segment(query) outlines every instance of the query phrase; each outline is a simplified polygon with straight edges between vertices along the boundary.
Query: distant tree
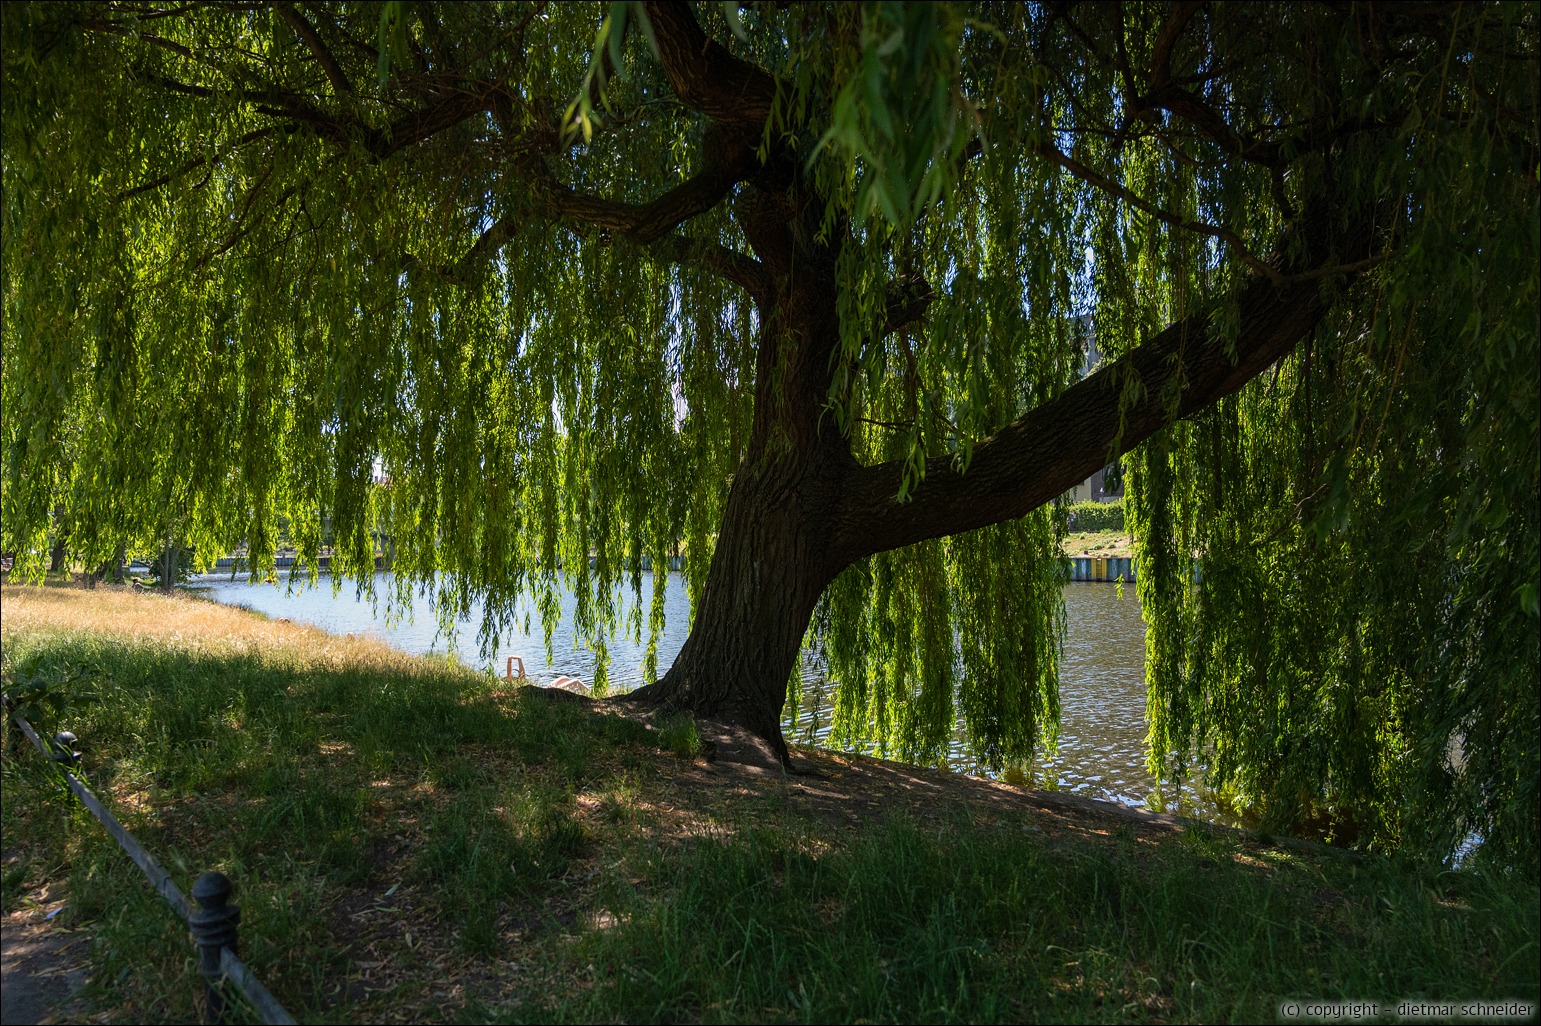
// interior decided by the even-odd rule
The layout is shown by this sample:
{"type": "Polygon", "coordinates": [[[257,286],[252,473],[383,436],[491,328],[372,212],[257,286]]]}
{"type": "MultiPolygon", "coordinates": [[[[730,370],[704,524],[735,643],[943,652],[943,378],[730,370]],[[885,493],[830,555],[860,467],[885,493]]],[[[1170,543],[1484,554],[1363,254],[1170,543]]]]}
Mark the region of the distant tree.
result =
{"type": "Polygon", "coordinates": [[[177,584],[188,581],[195,568],[193,551],[181,543],[175,534],[168,534],[163,541],[161,549],[148,561],[149,575],[156,588],[168,594],[173,592],[177,584]]]}
{"type": "Polygon", "coordinates": [[[65,568],[66,546],[66,538],[62,535],[53,539],[50,548],[50,556],[48,568],[48,572],[53,573],[62,572],[65,568]]]}
{"type": "Polygon", "coordinates": [[[369,573],[374,529],[394,538],[397,588],[434,587],[446,616],[484,599],[488,640],[510,626],[519,596],[533,593],[549,631],[560,568],[577,595],[576,627],[599,647],[614,626],[642,631],[643,556],[656,568],[647,632],[661,625],[664,557],[682,543],[694,622],[676,662],[637,699],[739,722],[786,756],[779,725],[803,642],[818,643],[837,684],[835,738],[934,759],[961,725],[974,751],[995,764],[1024,757],[1054,736],[1062,610],[1054,496],[1123,455],[1148,618],[1152,765],[1168,774],[1205,760],[1211,779],[1287,827],[1316,815],[1350,821],[1377,843],[1447,851],[1473,829],[1508,863],[1536,865],[1538,709],[1537,7],[1533,4],[437,4],[7,4],[4,8],[4,547],[37,552],[54,506],[68,496],[73,545],[111,546],[177,508],[201,554],[246,536],[255,567],[270,565],[280,515],[311,565],[329,517],[340,569],[369,573]],[[1075,384],[1088,315],[1102,368],[1075,384]]]}

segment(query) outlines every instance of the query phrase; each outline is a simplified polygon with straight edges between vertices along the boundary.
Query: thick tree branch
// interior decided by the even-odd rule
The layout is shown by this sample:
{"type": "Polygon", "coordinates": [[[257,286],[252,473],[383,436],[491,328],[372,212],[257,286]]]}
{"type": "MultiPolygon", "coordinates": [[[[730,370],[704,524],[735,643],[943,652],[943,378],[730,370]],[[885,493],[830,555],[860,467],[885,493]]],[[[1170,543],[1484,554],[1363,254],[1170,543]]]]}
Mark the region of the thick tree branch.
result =
{"type": "Polygon", "coordinates": [[[705,267],[725,279],[744,288],[764,314],[774,304],[775,286],[772,277],[762,263],[747,255],[715,242],[673,234],[660,239],[652,247],[652,251],[667,261],[677,263],[690,263],[705,267]]]}
{"type": "Polygon", "coordinates": [[[338,95],[350,95],[355,92],[354,87],[330,50],[310,23],[291,3],[278,3],[276,8],[281,18],[292,28],[310,50],[338,95]]]}
{"type": "Polygon", "coordinates": [[[1227,152],[1267,166],[1275,166],[1279,161],[1276,155],[1266,148],[1260,149],[1241,137],[1225,120],[1196,94],[1176,83],[1168,81],[1148,94],[1137,98],[1131,106],[1135,110],[1163,110],[1182,118],[1222,147],[1227,152]]]}
{"type": "Polygon", "coordinates": [[[886,299],[884,322],[881,330],[884,337],[911,323],[921,320],[935,298],[935,293],[930,284],[923,276],[915,275],[897,279],[890,283],[886,299]]]}
{"type": "MultiPolygon", "coordinates": [[[[315,105],[310,98],[301,94],[276,88],[249,88],[238,92],[237,98],[251,105],[254,112],[277,119],[284,119],[307,126],[319,136],[345,147],[357,143],[376,160],[381,160],[457,125],[474,115],[491,110],[502,88],[498,83],[482,82],[475,88],[446,93],[441,99],[403,114],[385,128],[374,127],[355,114],[329,112],[315,105]]],[[[205,99],[216,97],[214,89],[177,80],[150,70],[142,70],[142,77],[174,92],[205,99]]]]}
{"type": "Polygon", "coordinates": [[[645,204],[629,204],[584,194],[556,182],[538,154],[528,154],[523,163],[531,175],[543,209],[504,216],[487,227],[468,250],[453,266],[438,268],[437,273],[451,281],[466,283],[473,279],[492,256],[517,235],[523,223],[531,218],[556,220],[608,231],[638,245],[649,246],[653,254],[667,261],[700,265],[745,289],[763,312],[774,302],[773,277],[759,261],[720,244],[671,233],[685,221],[719,204],[745,172],[755,165],[745,160],[729,167],[711,166],[661,196],[645,204]]]}
{"type": "Polygon", "coordinates": [[[776,93],[775,79],[761,68],[734,56],[722,46],[709,38],[696,19],[688,3],[653,1],[645,5],[658,44],[661,63],[671,86],[684,103],[715,121],[758,128],[769,118],[776,93]]]}
{"type": "Polygon", "coordinates": [[[705,166],[693,176],[649,202],[633,204],[585,194],[556,181],[540,156],[532,153],[524,163],[549,216],[610,231],[638,244],[649,244],[659,240],[686,221],[713,208],[726,199],[733,187],[759,169],[753,146],[739,137],[715,139],[708,133],[705,166]]]}
{"type": "Polygon", "coordinates": [[[1260,137],[1268,128],[1255,129],[1249,134],[1238,131],[1197,93],[1185,87],[1183,80],[1174,79],[1171,74],[1172,50],[1193,16],[1203,7],[1202,3],[1185,0],[1177,3],[1154,44],[1149,89],[1145,94],[1131,97],[1129,104],[1131,117],[1138,118],[1158,109],[1181,118],[1232,156],[1280,172],[1296,158],[1358,131],[1382,127],[1381,123],[1361,118],[1350,118],[1334,124],[1324,119],[1311,123],[1292,139],[1269,141],[1260,137]]]}
{"type": "MultiPolygon", "coordinates": [[[[927,459],[925,477],[902,503],[896,500],[905,471],[903,460],[857,470],[848,483],[835,531],[834,556],[844,565],[862,556],[1013,519],[1047,502],[1175,420],[1186,418],[1235,391],[1285,355],[1317,326],[1328,307],[1309,271],[1281,288],[1255,278],[1239,295],[1239,324],[1233,356],[1214,334],[1211,314],[1196,315],[1177,322],[1107,368],[1083,380],[976,446],[966,472],[958,470],[949,456],[927,459]]],[[[1362,253],[1371,249],[1368,233],[1354,249],[1362,253]]],[[[1320,259],[1326,246],[1315,246],[1320,259]]]]}
{"type": "Polygon", "coordinates": [[[1173,49],[1192,18],[1203,6],[1202,0],[1184,0],[1174,4],[1172,12],[1155,41],[1153,48],[1150,75],[1150,82],[1153,89],[1166,85],[1171,80],[1171,57],[1173,49]]]}
{"type": "Polygon", "coordinates": [[[592,226],[623,236],[632,241],[647,244],[659,239],[687,220],[712,208],[723,200],[740,176],[719,168],[708,168],[653,200],[642,204],[633,204],[592,196],[553,182],[545,183],[547,207],[555,217],[592,226]]]}
{"type": "MultiPolygon", "coordinates": [[[[671,233],[681,222],[716,205],[732,186],[731,181],[714,193],[709,180],[692,179],[650,203],[637,205],[621,203],[582,194],[552,181],[542,165],[545,181],[538,187],[546,191],[546,216],[610,231],[632,242],[650,246],[654,254],[669,262],[697,264],[744,288],[762,309],[768,309],[774,298],[774,281],[760,262],[721,244],[671,233]]],[[[465,282],[471,278],[490,257],[515,237],[525,216],[508,215],[490,225],[454,267],[440,272],[452,280],[465,282]]]]}

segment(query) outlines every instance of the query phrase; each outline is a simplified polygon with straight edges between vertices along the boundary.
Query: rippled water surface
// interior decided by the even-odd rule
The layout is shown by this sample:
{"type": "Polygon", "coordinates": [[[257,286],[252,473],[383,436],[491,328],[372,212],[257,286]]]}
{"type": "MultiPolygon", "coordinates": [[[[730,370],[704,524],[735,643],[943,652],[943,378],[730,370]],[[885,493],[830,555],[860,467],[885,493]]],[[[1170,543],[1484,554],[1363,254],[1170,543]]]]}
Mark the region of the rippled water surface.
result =
{"type": "MultiPolygon", "coordinates": [[[[1058,752],[1033,767],[1034,783],[1134,806],[1155,805],[1209,818],[1224,818],[1206,797],[1190,789],[1159,789],[1145,768],[1144,626],[1134,588],[1097,583],[1066,584],[1067,636],[1061,667],[1061,725],[1058,752]]],[[[320,627],[335,634],[368,633],[412,654],[451,653],[471,665],[484,665],[475,637],[481,610],[475,609],[452,640],[442,636],[429,599],[419,596],[408,609],[388,610],[383,596],[388,590],[388,575],[377,575],[376,586],[382,597],[374,603],[348,583],[334,596],[330,582],[290,592],[285,585],[257,585],[205,577],[198,585],[210,598],[320,627]]],[[[576,643],[570,623],[575,599],[569,594],[562,597],[564,615],[553,636],[553,661],[546,663],[540,618],[532,613],[530,634],[516,633],[502,639],[492,666],[501,675],[508,655],[522,657],[529,675],[538,682],[564,675],[593,680],[594,654],[576,643]]],[[[805,669],[805,711],[798,724],[785,724],[789,738],[819,742],[828,732],[828,684],[814,667],[805,669]]],[[[666,595],[667,626],[658,643],[659,667],[666,669],[684,641],[688,624],[688,601],[680,575],[670,573],[666,595]]],[[[616,691],[640,686],[645,647],[627,637],[609,639],[611,686],[616,691]]],[[[983,771],[959,746],[950,760],[957,769],[970,772],[983,771]]]]}

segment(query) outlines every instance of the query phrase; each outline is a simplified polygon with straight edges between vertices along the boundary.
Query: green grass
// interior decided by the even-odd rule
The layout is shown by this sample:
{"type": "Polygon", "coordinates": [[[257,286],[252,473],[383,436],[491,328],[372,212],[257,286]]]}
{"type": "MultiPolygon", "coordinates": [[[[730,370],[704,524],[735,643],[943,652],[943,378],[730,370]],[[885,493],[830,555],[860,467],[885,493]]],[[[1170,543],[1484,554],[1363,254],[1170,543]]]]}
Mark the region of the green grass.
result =
{"type": "Polygon", "coordinates": [[[704,745],[695,718],[686,712],[667,719],[659,725],[659,746],[678,757],[687,759],[696,757],[704,752],[704,745]]]}
{"type": "MultiPolygon", "coordinates": [[[[186,889],[200,870],[219,867],[234,879],[242,912],[242,956],[301,1021],[370,1022],[395,1013],[426,1021],[1276,1021],[1281,999],[1537,998],[1539,897],[1534,883],[1324,851],[1279,850],[1239,836],[1100,825],[1072,830],[1028,808],[852,794],[856,817],[838,818],[808,803],[794,785],[706,777],[690,762],[701,742],[693,720],[668,721],[657,731],[571,703],[499,695],[489,677],[185,601],[98,593],[34,608],[5,590],[4,679],[55,681],[67,699],[60,723],[79,735],[92,785],[186,889]],[[86,601],[116,610],[94,620],[86,601]]],[[[100,827],[62,798],[54,771],[11,733],[3,766],[4,910],[24,909],[42,880],[65,884],[65,922],[95,932],[93,1003],[107,1022],[190,1021],[197,984],[185,931],[100,827]]]]}
{"type": "Polygon", "coordinates": [[[1421,997],[1451,1000],[1498,994],[1535,996],[1535,892],[1461,874],[1426,875],[1377,860],[1307,860],[1279,853],[1238,863],[1239,845],[1203,836],[1169,844],[1060,845],[1017,831],[979,831],[962,822],[932,826],[897,817],[824,852],[806,824],[786,822],[703,839],[685,851],[647,863],[637,884],[616,883],[609,895],[617,925],[585,935],[578,950],[596,970],[584,1002],[546,1005],[536,1014],[573,1022],[622,1016],[629,1021],[1138,1021],[1151,1017],[1180,1021],[1273,1021],[1281,997],[1421,997]]]}
{"type": "Polygon", "coordinates": [[[1061,550],[1064,555],[1071,557],[1087,557],[1132,556],[1134,552],[1134,541],[1128,534],[1118,531],[1107,532],[1078,532],[1067,535],[1061,542],[1061,550]]]}

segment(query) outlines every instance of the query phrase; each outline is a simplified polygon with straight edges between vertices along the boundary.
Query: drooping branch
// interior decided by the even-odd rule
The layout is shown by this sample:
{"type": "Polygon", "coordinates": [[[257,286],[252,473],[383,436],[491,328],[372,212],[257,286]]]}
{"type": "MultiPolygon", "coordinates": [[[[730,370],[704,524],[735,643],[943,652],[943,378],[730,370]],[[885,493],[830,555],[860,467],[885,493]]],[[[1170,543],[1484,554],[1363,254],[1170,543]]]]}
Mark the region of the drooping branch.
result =
{"type": "Polygon", "coordinates": [[[211,157],[197,157],[187,161],[170,171],[118,193],[116,198],[121,201],[150,192],[188,175],[207,165],[218,165],[246,145],[293,128],[293,126],[280,126],[270,125],[245,134],[233,142],[228,149],[211,157]]]}
{"type": "Polygon", "coordinates": [[[1227,229],[1179,216],[1164,209],[1061,151],[1050,142],[1042,142],[1037,147],[1038,152],[1079,179],[1174,227],[1210,236],[1225,242],[1249,269],[1281,286],[1285,283],[1284,274],[1250,251],[1236,234],[1227,229]]]}
{"type": "Polygon", "coordinates": [[[1181,118],[1189,125],[1236,158],[1281,173],[1303,154],[1316,151],[1352,134],[1384,127],[1382,121],[1368,118],[1347,118],[1335,123],[1326,118],[1316,119],[1297,129],[1287,138],[1271,141],[1257,137],[1258,133],[1278,130],[1265,127],[1246,137],[1232,127],[1197,94],[1175,82],[1168,82],[1131,102],[1130,110],[1135,115],[1151,111],[1163,111],[1181,118]]]}

